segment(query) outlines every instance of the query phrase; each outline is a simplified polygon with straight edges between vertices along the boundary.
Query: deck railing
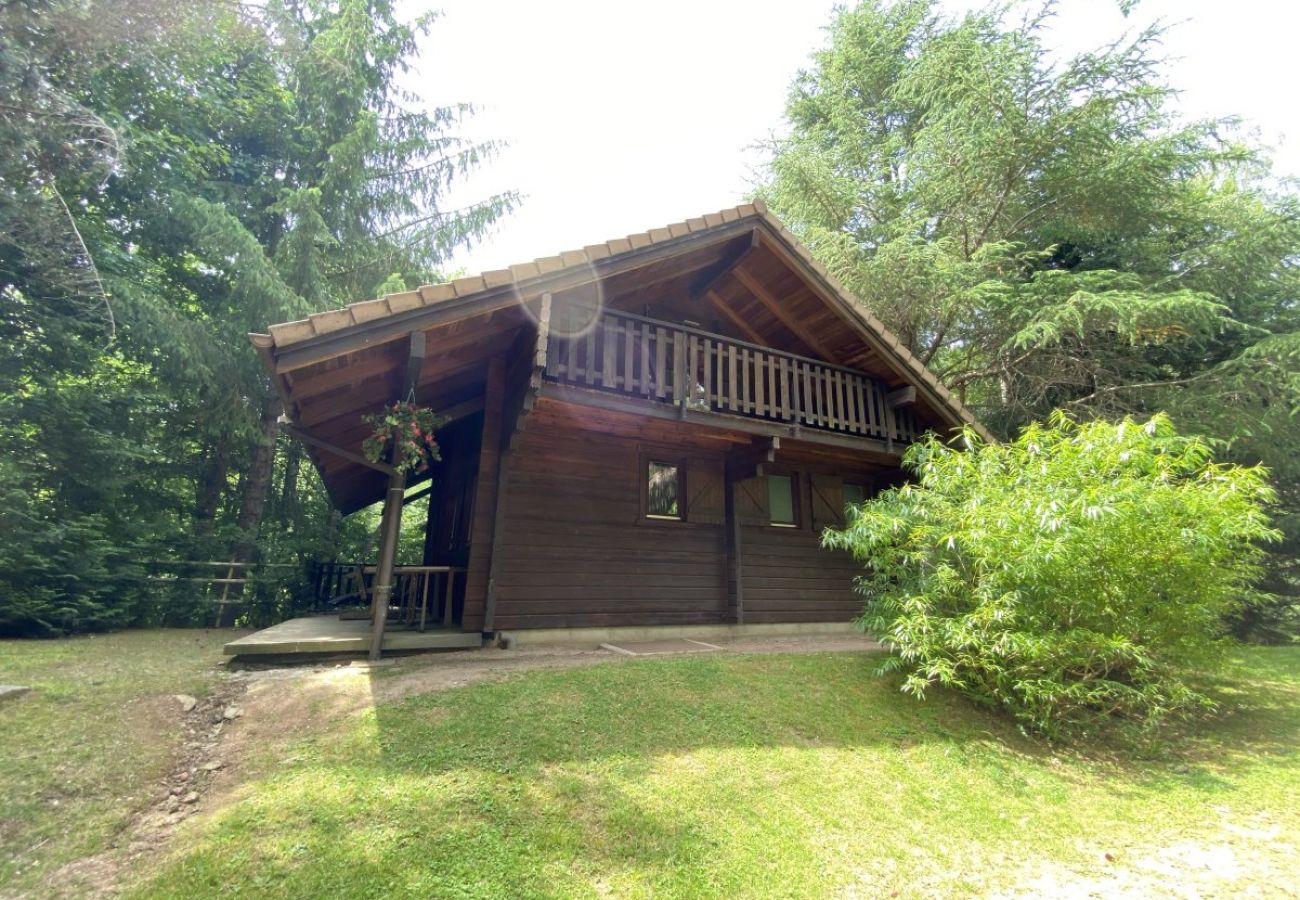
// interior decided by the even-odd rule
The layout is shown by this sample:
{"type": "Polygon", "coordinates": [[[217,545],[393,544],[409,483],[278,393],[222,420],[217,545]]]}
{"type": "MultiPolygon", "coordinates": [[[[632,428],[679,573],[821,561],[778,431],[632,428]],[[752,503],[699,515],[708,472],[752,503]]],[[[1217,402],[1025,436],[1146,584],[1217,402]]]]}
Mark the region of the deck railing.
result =
{"type": "Polygon", "coordinates": [[[569,337],[553,329],[547,347],[546,377],[553,381],[678,405],[687,410],[731,414],[907,444],[918,435],[918,427],[910,410],[889,405],[886,385],[862,372],[692,328],[621,312],[605,311],[582,333],[569,337]]]}
{"type": "MultiPolygon", "coordinates": [[[[394,567],[394,581],[390,604],[397,609],[389,618],[389,625],[401,624],[424,631],[431,618],[435,626],[450,627],[453,623],[453,603],[457,576],[465,573],[464,567],[442,566],[399,566],[394,567]]],[[[341,606],[359,606],[368,608],[371,601],[377,567],[373,562],[312,562],[308,568],[317,610],[327,610],[341,606]]]]}

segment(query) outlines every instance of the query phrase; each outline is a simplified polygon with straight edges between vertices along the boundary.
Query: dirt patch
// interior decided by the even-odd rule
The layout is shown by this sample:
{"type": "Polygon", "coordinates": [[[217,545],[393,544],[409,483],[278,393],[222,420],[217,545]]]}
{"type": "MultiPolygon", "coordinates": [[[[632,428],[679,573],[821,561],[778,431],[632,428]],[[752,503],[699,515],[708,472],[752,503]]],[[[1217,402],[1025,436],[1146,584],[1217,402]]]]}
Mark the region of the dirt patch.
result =
{"type": "Polygon", "coordinates": [[[156,854],[170,838],[177,825],[201,810],[227,766],[223,736],[242,715],[238,702],[246,687],[237,680],[222,676],[210,696],[184,699],[183,695],[161,695],[141,699],[134,704],[128,721],[132,731],[143,737],[155,739],[172,731],[174,722],[179,718],[181,726],[174,757],[164,777],[157,782],[153,800],[123,829],[118,840],[101,853],[69,863],[51,873],[41,887],[45,897],[108,897],[117,894],[124,870],[147,855],[156,854]]]}

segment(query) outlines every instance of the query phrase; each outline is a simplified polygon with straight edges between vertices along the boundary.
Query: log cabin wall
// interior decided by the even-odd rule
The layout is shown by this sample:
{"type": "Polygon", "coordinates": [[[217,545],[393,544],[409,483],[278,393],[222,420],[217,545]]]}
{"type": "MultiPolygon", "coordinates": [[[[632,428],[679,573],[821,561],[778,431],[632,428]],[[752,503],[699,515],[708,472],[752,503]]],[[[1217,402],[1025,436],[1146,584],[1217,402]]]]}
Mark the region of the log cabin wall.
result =
{"type": "MultiPolygon", "coordinates": [[[[644,444],[636,440],[531,420],[511,455],[505,483],[506,516],[499,548],[495,629],[709,623],[723,621],[727,596],[722,524],[642,520],[639,463],[644,444]]],[[[711,469],[721,478],[722,458],[703,448],[685,444],[661,449],[674,458],[683,455],[702,472],[711,469]]]]}
{"type": "MultiPolygon", "coordinates": [[[[541,410],[534,413],[510,455],[503,483],[505,514],[494,567],[495,611],[493,630],[529,628],[705,624],[735,622],[734,588],[729,579],[724,503],[724,447],[683,425],[680,438],[624,436],[583,426],[582,420],[541,410]],[[654,521],[645,516],[644,470],[651,459],[683,465],[682,521],[654,521]]],[[[801,487],[798,528],[778,528],[767,525],[765,502],[741,503],[744,623],[849,621],[862,609],[851,583],[859,568],[849,557],[819,548],[820,529],[832,523],[827,504],[839,504],[830,485],[841,483],[841,471],[865,486],[880,482],[879,469],[798,463],[791,469],[801,487]]],[[[766,494],[765,480],[742,482],[754,497],[766,494]]]]}
{"type": "Polygon", "coordinates": [[[853,578],[861,572],[861,566],[849,553],[821,548],[820,535],[825,528],[843,526],[844,484],[856,485],[867,498],[898,477],[897,473],[868,468],[801,461],[789,461],[772,467],[772,475],[790,478],[793,497],[794,524],[789,527],[773,525],[766,478],[751,479],[737,484],[737,512],[741,525],[741,573],[743,581],[743,620],[747,623],[779,623],[849,621],[862,613],[863,599],[853,590],[853,578]]]}

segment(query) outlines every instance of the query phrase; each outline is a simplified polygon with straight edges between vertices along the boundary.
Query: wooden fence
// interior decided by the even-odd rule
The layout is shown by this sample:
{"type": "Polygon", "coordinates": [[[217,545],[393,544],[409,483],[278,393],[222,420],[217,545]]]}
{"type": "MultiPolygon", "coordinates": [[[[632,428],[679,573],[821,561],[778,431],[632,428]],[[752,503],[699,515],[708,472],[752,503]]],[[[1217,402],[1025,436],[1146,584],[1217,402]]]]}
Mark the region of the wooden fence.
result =
{"type": "Polygon", "coordinates": [[[300,566],[289,563],[283,564],[233,561],[181,560],[155,560],[143,561],[148,573],[143,580],[156,587],[188,585],[203,592],[204,598],[214,606],[214,624],[218,626],[229,625],[235,608],[245,604],[249,600],[244,590],[248,585],[270,574],[283,577],[285,572],[300,571],[300,566]]]}

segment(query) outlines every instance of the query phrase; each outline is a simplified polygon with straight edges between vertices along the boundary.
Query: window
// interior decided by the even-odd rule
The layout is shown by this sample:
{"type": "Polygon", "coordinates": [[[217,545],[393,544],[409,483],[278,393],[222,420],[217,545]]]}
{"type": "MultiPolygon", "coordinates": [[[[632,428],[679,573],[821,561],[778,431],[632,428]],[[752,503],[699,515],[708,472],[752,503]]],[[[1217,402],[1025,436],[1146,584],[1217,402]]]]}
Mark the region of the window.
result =
{"type": "Polygon", "coordinates": [[[842,487],[842,495],[843,501],[846,507],[851,505],[856,507],[862,504],[865,499],[865,489],[863,485],[857,484],[844,483],[842,487]]]}
{"type": "Polygon", "coordinates": [[[771,525],[782,527],[797,527],[796,510],[794,494],[794,477],[790,475],[769,475],[767,479],[769,519],[771,525]]]}
{"type": "Polygon", "coordinates": [[[679,464],[650,460],[647,464],[646,497],[646,517],[658,519],[681,519],[681,468],[679,464]]]}

